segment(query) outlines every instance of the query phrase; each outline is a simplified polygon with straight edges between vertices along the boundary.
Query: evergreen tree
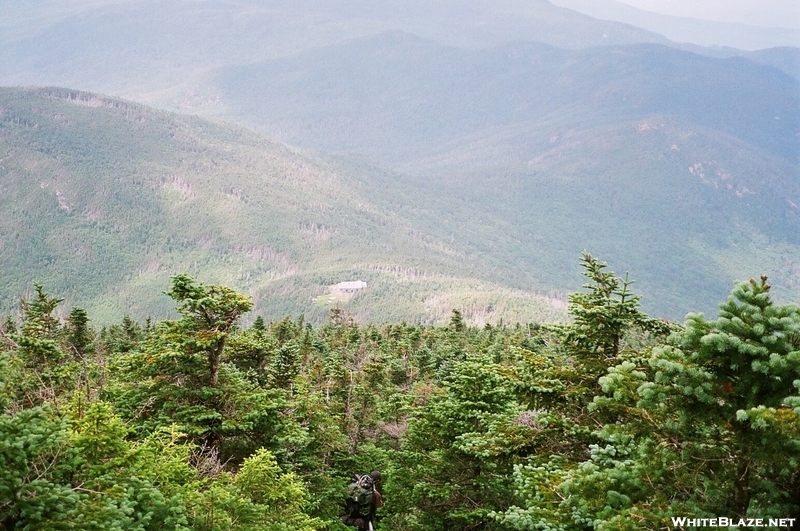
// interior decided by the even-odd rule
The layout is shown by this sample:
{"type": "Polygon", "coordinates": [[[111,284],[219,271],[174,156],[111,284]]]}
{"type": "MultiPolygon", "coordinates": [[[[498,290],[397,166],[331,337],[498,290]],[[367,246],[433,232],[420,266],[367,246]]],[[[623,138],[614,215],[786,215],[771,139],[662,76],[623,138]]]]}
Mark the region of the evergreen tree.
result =
{"type": "Polygon", "coordinates": [[[21,300],[23,321],[18,334],[5,334],[5,345],[11,347],[10,367],[20,367],[16,378],[10,383],[18,400],[24,398],[28,405],[49,403],[57,404],[62,397],[73,390],[79,378],[79,371],[66,348],[65,340],[66,336],[59,319],[54,314],[58,305],[63,299],[52,297],[45,293],[41,285],[35,283],[36,297],[33,301],[21,300]]]}
{"type": "Polygon", "coordinates": [[[165,293],[179,303],[178,310],[182,317],[181,321],[174,323],[174,333],[186,336],[184,344],[186,349],[204,352],[208,361],[209,383],[213,388],[217,383],[222,352],[229,334],[234,328],[239,317],[252,309],[252,302],[246,297],[224,286],[206,286],[196,284],[194,279],[185,274],[173,276],[172,288],[165,293]]]}
{"type": "Polygon", "coordinates": [[[580,259],[581,264],[584,269],[583,275],[592,281],[582,286],[589,292],[572,293],[569,297],[569,312],[575,321],[568,334],[567,342],[571,344],[580,352],[597,358],[604,364],[610,363],[619,355],[622,341],[635,325],[649,325],[652,321],[639,310],[640,297],[632,293],[629,288],[633,281],[628,280],[628,274],[623,278],[617,277],[612,271],[606,271],[607,263],[599,261],[585,250],[580,259]]]}
{"type": "Polygon", "coordinates": [[[142,326],[131,318],[129,315],[125,315],[120,324],[115,324],[101,330],[100,337],[100,341],[102,345],[111,354],[129,352],[138,345],[138,343],[144,340],[146,333],[142,326]]]}
{"type": "Polygon", "coordinates": [[[0,326],[0,333],[5,334],[17,334],[17,327],[16,323],[14,319],[11,315],[8,315],[5,320],[2,326],[0,326]]]}
{"type": "Polygon", "coordinates": [[[88,325],[89,321],[87,313],[84,309],[75,306],[71,311],[68,320],[68,333],[67,340],[74,354],[81,358],[88,353],[92,340],[92,335],[88,325]]]}
{"type": "Polygon", "coordinates": [[[508,381],[503,375],[503,369],[484,355],[475,354],[456,364],[442,383],[443,388],[430,396],[426,405],[414,412],[401,450],[390,471],[391,485],[399,499],[391,501],[392,523],[414,522],[405,529],[436,530],[500,529],[488,516],[493,511],[505,509],[511,497],[511,484],[507,479],[511,473],[514,455],[509,443],[509,435],[503,427],[511,425],[521,412],[508,381]]]}
{"type": "Polygon", "coordinates": [[[51,298],[44,292],[42,284],[34,284],[36,295],[36,299],[29,301],[22,299],[20,303],[23,315],[23,321],[21,334],[26,337],[36,339],[48,339],[53,338],[60,327],[60,322],[58,318],[53,315],[55,308],[65,299],[57,298],[51,298]]]}
{"type": "Polygon", "coordinates": [[[794,305],[774,305],[769,296],[769,286],[764,278],[737,285],[715,321],[706,321],[702,315],[689,314],[684,332],[674,334],[666,345],[629,357],[598,380],[603,392],[593,400],[592,409],[605,424],[595,432],[600,443],[590,446],[591,458],[576,465],[557,455],[516,469],[518,493],[524,506],[511,509],[498,518],[516,529],[583,529],[588,525],[599,530],[645,528],[655,529],[669,524],[669,517],[681,513],[701,517],[733,516],[768,518],[800,513],[800,307],[794,305]]]}
{"type": "Polygon", "coordinates": [[[266,330],[266,326],[263,317],[260,315],[258,315],[255,320],[252,326],[253,329],[259,331],[265,332],[266,330]]]}

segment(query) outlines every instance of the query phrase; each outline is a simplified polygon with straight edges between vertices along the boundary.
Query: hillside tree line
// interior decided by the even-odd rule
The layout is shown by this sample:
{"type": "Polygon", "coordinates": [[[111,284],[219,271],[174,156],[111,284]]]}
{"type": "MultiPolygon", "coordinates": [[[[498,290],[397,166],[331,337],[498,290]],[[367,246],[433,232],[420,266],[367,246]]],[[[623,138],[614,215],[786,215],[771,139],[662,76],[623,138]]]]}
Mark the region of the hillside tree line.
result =
{"type": "Polygon", "coordinates": [[[609,271],[607,265],[585,252],[581,260],[588,283],[570,297],[570,323],[469,326],[456,309],[445,327],[407,323],[359,324],[335,308],[326,323],[316,327],[300,317],[243,326],[239,318],[253,308],[250,299],[224,286],[205,285],[182,273],[164,294],[174,300],[179,318],[156,323],[125,320],[97,329],[84,309],[72,307],[66,319],[56,318],[61,300],[36,284],[34,295],[0,325],[0,526],[4,530],[63,530],[346,531],[340,520],[345,489],[353,474],[381,470],[385,505],[378,511],[377,530],[407,531],[665,529],[674,517],[796,518],[800,526],[800,306],[773,302],[766,277],[737,284],[715,318],[689,313],[683,326],[644,315],[629,280],[609,271]]]}

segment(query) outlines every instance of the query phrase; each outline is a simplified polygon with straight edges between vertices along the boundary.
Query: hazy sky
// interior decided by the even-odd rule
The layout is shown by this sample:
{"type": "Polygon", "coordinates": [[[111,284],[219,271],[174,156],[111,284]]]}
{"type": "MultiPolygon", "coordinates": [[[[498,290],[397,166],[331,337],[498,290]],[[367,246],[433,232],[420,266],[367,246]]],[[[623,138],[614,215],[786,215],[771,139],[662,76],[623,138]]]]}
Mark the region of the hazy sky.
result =
{"type": "Polygon", "coordinates": [[[800,28],[800,0],[617,0],[623,3],[645,10],[664,14],[729,22],[737,22],[762,26],[800,28]]]}

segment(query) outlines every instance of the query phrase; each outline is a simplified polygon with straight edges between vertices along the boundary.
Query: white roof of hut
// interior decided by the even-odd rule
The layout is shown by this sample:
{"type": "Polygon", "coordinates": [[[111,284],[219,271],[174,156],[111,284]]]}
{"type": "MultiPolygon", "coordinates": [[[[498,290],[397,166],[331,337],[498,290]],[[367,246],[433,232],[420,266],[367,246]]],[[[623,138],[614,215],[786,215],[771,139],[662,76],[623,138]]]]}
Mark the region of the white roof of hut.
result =
{"type": "Polygon", "coordinates": [[[336,287],[340,290],[344,291],[345,290],[360,290],[366,288],[367,283],[360,280],[356,281],[347,281],[338,283],[336,287]]]}

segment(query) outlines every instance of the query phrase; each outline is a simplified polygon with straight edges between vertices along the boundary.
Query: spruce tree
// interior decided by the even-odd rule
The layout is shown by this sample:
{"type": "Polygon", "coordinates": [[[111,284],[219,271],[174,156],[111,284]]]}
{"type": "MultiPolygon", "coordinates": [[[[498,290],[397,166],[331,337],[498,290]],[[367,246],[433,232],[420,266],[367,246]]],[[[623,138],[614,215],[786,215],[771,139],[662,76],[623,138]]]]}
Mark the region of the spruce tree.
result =
{"type": "Polygon", "coordinates": [[[67,338],[70,346],[73,351],[77,356],[82,358],[89,350],[92,340],[92,335],[88,325],[89,321],[87,312],[83,309],[75,306],[71,311],[68,320],[68,334],[67,338]]]}
{"type": "Polygon", "coordinates": [[[648,322],[647,316],[639,310],[641,297],[631,292],[629,288],[633,281],[629,280],[627,273],[623,279],[607,269],[608,263],[599,261],[585,250],[580,259],[581,264],[584,269],[583,275],[592,281],[583,285],[588,292],[573,293],[569,297],[569,312],[575,321],[566,340],[580,351],[607,361],[614,360],[619,354],[622,341],[634,325],[648,322]]]}
{"type": "Polygon", "coordinates": [[[50,297],[44,292],[42,284],[34,284],[36,295],[35,299],[31,301],[23,299],[20,302],[23,315],[23,323],[21,333],[26,337],[38,339],[50,339],[55,336],[60,327],[60,320],[52,314],[56,308],[64,299],[50,297]]]}

